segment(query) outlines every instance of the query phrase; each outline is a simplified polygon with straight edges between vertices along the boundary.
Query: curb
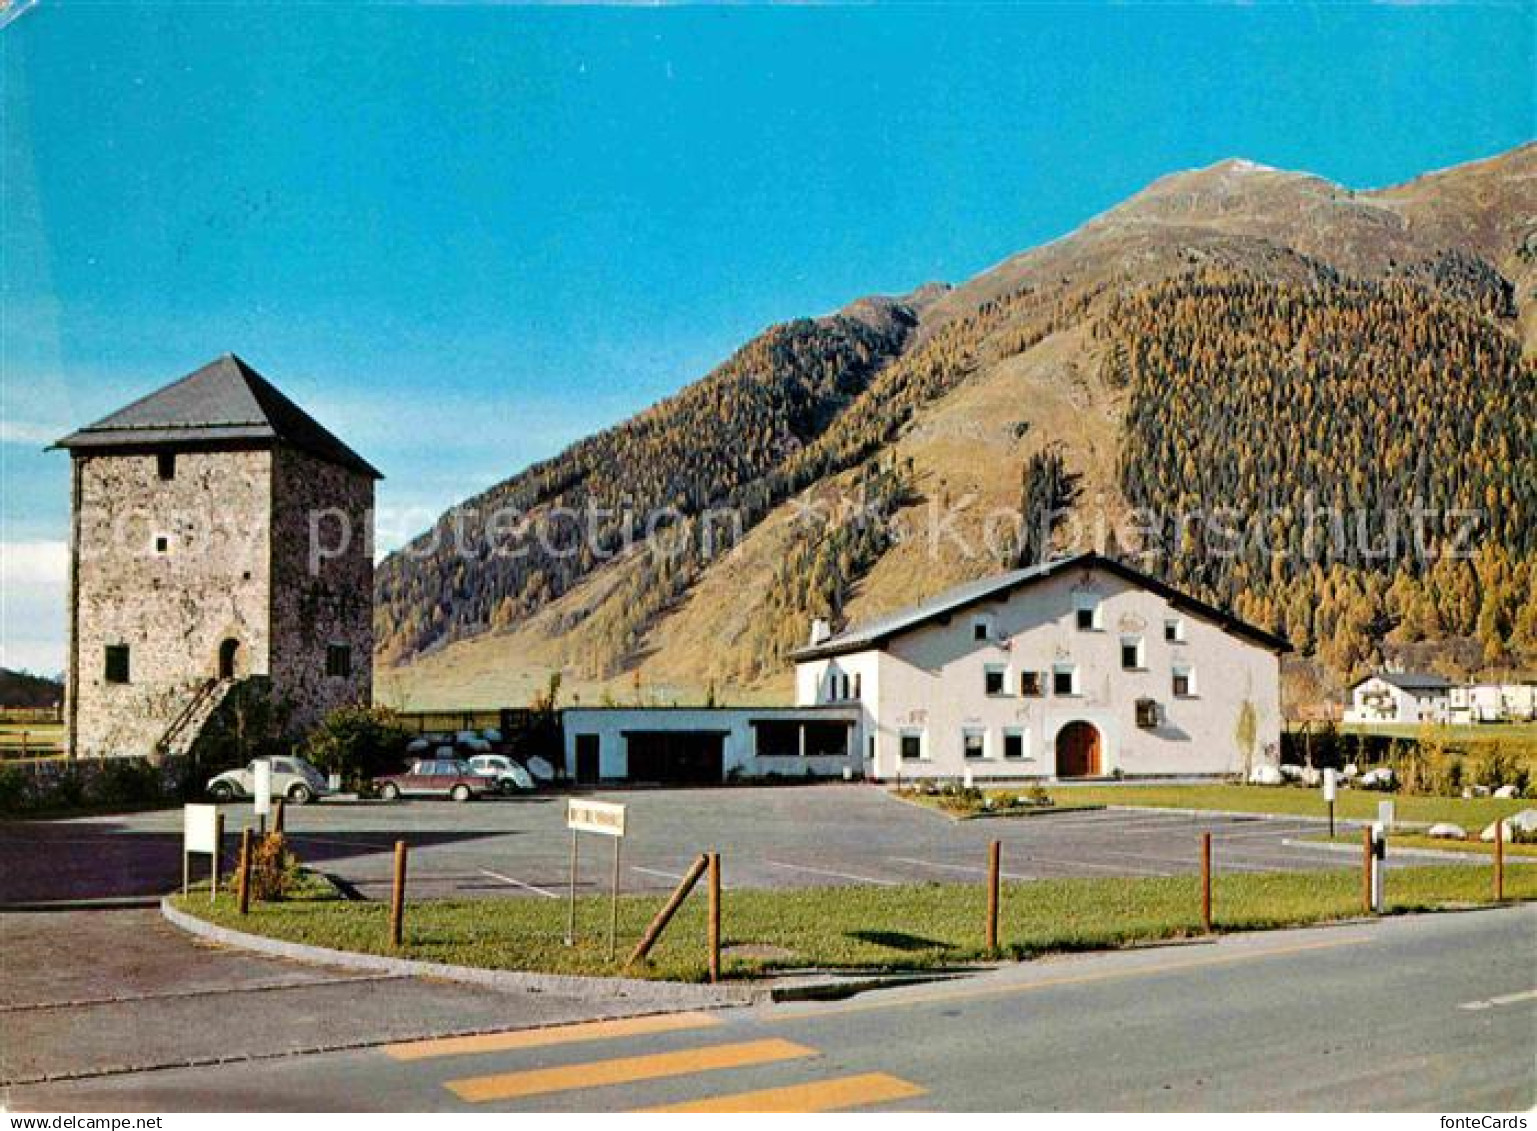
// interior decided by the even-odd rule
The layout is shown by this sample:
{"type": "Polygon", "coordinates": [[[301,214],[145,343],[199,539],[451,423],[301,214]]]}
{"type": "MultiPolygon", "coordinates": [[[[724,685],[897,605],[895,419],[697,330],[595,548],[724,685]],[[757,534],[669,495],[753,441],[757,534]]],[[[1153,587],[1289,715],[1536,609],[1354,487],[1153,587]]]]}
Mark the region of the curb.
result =
{"type": "Polygon", "coordinates": [[[505,992],[555,993],[602,1002],[624,1001],[654,1003],[658,1008],[673,1009],[719,1008],[757,1004],[770,998],[767,987],[723,986],[651,980],[551,974],[469,967],[340,950],[279,940],[221,927],[174,908],[168,895],[160,902],[161,914],[171,924],[191,934],[219,944],[274,957],[340,968],[407,977],[418,977],[479,985],[505,992]]]}
{"type": "Polygon", "coordinates": [[[0,903],[0,914],[17,913],[40,913],[103,910],[153,909],[160,905],[160,896],[126,896],[122,897],[109,897],[0,903]]]}
{"type": "MultiPolygon", "coordinates": [[[[1493,853],[1484,853],[1411,847],[1394,847],[1389,836],[1388,845],[1390,857],[1409,857],[1464,864],[1476,864],[1481,862],[1492,868],[1493,864],[1493,853]]],[[[1284,846],[1308,849],[1339,854],[1347,854],[1359,859],[1362,850],[1359,845],[1340,844],[1324,841],[1283,838],[1281,842],[1284,846]]],[[[1519,855],[1506,855],[1504,861],[1505,865],[1537,864],[1537,858],[1519,855]]]]}

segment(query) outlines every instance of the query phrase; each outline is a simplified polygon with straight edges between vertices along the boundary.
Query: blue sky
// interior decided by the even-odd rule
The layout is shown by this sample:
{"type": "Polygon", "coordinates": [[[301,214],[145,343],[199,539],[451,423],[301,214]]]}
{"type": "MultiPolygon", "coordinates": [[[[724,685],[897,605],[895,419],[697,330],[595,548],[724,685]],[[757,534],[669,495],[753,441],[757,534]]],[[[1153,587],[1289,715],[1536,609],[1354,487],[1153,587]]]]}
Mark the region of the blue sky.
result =
{"type": "Polygon", "coordinates": [[[55,670],[61,665],[68,459],[41,445],[227,350],[238,351],[387,473],[379,495],[381,541],[397,543],[453,502],[680,387],[769,323],[938,279],[955,281],[1072,228],[1162,174],[1236,155],[1369,188],[1514,147],[1534,132],[1534,19],[1532,6],[671,8],[61,5],[45,0],[0,31],[0,520],[0,664],[55,670]]]}

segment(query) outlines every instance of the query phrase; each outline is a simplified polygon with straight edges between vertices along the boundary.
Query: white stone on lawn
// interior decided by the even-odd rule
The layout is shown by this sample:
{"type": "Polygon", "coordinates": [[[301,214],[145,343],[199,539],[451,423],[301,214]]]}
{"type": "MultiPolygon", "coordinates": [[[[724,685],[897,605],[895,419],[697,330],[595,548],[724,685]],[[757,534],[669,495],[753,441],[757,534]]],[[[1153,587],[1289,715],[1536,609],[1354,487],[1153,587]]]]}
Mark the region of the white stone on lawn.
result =
{"type": "MultiPolygon", "coordinates": [[[[1507,818],[1503,822],[1503,839],[1508,842],[1512,840],[1512,830],[1519,830],[1526,835],[1537,831],[1537,809],[1525,809],[1507,818]]],[[[1479,836],[1482,841],[1492,843],[1495,838],[1495,832],[1498,822],[1491,822],[1479,836]]]]}
{"type": "Polygon", "coordinates": [[[1432,824],[1427,833],[1429,837],[1439,839],[1466,840],[1467,836],[1466,830],[1458,824],[1446,822],[1432,824]]]}

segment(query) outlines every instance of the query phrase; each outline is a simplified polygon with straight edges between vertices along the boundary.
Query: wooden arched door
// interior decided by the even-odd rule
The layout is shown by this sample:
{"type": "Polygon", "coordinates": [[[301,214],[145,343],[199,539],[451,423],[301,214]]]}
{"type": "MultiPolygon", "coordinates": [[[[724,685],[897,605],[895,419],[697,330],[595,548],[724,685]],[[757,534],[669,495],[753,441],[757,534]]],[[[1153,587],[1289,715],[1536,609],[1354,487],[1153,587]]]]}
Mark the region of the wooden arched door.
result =
{"type": "Polygon", "coordinates": [[[1101,737],[1096,727],[1086,721],[1075,721],[1064,727],[1058,734],[1056,742],[1056,773],[1059,778],[1101,776],[1101,737]]]}

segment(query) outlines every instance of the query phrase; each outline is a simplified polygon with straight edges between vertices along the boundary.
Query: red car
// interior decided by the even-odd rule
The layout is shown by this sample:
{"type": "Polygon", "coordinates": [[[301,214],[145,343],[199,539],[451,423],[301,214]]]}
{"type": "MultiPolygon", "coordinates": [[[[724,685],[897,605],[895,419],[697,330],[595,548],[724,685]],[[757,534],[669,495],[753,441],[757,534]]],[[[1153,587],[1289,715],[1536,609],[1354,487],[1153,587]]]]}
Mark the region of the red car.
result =
{"type": "Polygon", "coordinates": [[[465,802],[483,794],[492,783],[490,779],[474,774],[467,762],[445,759],[416,761],[408,772],[378,778],[375,782],[383,799],[393,801],[403,796],[446,797],[459,802],[465,802]]]}

